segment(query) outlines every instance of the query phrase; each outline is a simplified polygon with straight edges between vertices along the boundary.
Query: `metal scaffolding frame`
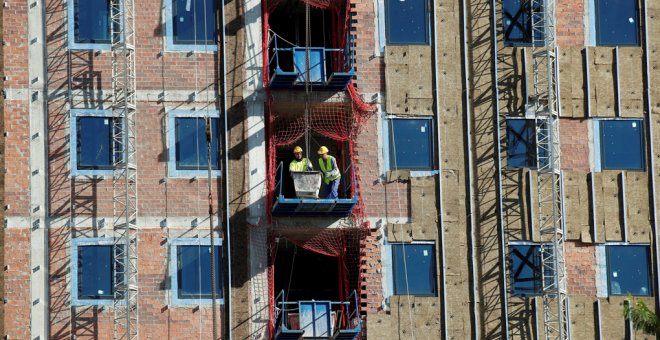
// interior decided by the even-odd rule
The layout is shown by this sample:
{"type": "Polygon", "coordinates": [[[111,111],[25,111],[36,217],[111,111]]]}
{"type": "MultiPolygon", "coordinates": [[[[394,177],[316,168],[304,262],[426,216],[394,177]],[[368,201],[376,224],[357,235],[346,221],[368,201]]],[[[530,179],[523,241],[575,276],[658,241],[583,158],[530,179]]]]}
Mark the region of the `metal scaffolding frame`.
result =
{"type": "Polygon", "coordinates": [[[555,37],[556,32],[555,19],[555,0],[531,0],[533,72],[534,93],[529,107],[534,111],[536,126],[536,142],[538,205],[537,213],[541,240],[541,251],[544,322],[545,339],[570,339],[569,316],[564,251],[563,207],[561,185],[562,180],[560,162],[559,136],[557,51],[555,37]]]}
{"type": "Polygon", "coordinates": [[[114,339],[123,339],[130,340],[138,338],[138,271],[137,216],[138,212],[137,197],[137,167],[135,117],[136,113],[136,88],[134,0],[111,0],[111,33],[112,79],[113,150],[114,160],[113,183],[113,224],[115,240],[114,247],[114,293],[113,297],[114,317],[114,339]]]}

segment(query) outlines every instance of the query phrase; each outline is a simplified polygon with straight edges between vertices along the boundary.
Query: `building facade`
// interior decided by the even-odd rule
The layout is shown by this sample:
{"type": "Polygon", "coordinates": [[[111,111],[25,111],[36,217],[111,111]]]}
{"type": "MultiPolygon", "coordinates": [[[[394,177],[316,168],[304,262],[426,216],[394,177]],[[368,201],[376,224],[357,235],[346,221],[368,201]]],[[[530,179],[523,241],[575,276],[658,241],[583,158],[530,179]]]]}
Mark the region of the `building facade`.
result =
{"type": "Polygon", "coordinates": [[[564,338],[630,338],[636,332],[622,314],[629,295],[658,309],[659,271],[656,184],[658,90],[652,85],[657,75],[660,2],[644,0],[471,0],[467,1],[335,0],[153,1],[7,0],[2,7],[2,86],[0,130],[2,224],[0,331],[7,339],[108,339],[126,336],[126,319],[140,338],[212,338],[214,322],[222,339],[316,338],[421,339],[542,338],[555,324],[544,315],[558,311],[543,302],[562,300],[564,338]],[[127,206],[136,210],[136,267],[121,261],[126,248],[118,240],[127,206]],[[552,232],[561,242],[549,243],[542,170],[557,165],[549,175],[557,179],[552,232]],[[116,138],[131,121],[118,102],[135,100],[135,163],[128,161],[127,144],[116,138]],[[336,197],[326,196],[325,161],[319,161],[321,145],[334,157],[340,176],[336,197]],[[300,175],[288,168],[297,145],[317,173],[300,175]],[[117,283],[130,274],[136,275],[137,302],[127,302],[117,283]],[[550,139],[540,112],[549,107],[557,123],[558,141],[550,139]],[[117,65],[134,78],[135,91],[119,92],[117,65]],[[302,175],[321,182],[319,192],[300,190],[302,175]],[[539,3],[554,7],[553,23],[539,30],[540,16],[549,15],[539,3]],[[116,176],[124,165],[138,174],[135,183],[116,176]],[[137,187],[136,196],[118,195],[130,185],[137,187]],[[116,312],[134,307],[135,320],[116,312]],[[546,90],[556,94],[554,102],[539,94],[546,90]],[[553,79],[544,91],[542,77],[553,79]],[[556,154],[542,144],[558,146],[556,154]]]}

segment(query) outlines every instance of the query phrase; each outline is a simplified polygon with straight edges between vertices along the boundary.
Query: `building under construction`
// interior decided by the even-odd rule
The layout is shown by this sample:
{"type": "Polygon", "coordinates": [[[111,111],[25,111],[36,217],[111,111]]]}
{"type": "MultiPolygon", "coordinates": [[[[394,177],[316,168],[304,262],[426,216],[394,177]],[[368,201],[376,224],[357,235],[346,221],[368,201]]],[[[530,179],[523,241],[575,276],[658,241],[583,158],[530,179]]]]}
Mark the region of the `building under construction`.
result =
{"type": "Polygon", "coordinates": [[[660,311],[660,260],[656,171],[660,171],[660,118],[660,87],[652,88],[660,73],[660,1],[644,0],[4,0],[0,14],[2,93],[0,97],[0,186],[1,212],[0,333],[7,339],[619,339],[646,336],[623,314],[626,305],[643,300],[654,311],[660,311]],[[296,146],[313,167],[311,171],[291,171],[296,146]],[[333,178],[317,151],[324,145],[337,164],[333,178]]]}

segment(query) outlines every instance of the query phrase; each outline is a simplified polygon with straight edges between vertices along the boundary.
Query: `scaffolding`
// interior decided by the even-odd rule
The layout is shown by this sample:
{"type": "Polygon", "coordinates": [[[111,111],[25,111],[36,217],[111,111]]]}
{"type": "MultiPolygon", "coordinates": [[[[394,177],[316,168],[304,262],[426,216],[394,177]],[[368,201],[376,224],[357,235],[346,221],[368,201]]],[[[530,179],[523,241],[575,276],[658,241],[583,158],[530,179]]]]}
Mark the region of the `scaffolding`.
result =
{"type": "Polygon", "coordinates": [[[134,0],[111,0],[111,38],[112,72],[113,158],[114,163],[113,178],[113,192],[114,264],[114,291],[113,296],[114,318],[114,339],[123,339],[130,340],[138,338],[138,275],[137,258],[138,254],[137,235],[137,168],[135,123],[136,105],[134,0]]]}
{"type": "Polygon", "coordinates": [[[544,326],[546,339],[570,339],[566,273],[564,258],[564,238],[559,140],[557,61],[555,14],[555,0],[531,0],[533,70],[534,92],[530,105],[534,112],[536,131],[536,144],[538,204],[537,212],[541,239],[541,272],[543,292],[544,326]]]}

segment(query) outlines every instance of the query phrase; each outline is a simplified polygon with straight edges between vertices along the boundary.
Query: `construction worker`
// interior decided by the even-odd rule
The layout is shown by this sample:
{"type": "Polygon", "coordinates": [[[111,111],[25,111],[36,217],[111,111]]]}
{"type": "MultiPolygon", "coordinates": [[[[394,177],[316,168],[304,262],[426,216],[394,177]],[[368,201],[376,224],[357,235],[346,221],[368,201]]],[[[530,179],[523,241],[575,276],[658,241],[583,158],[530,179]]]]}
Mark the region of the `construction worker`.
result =
{"type": "Polygon", "coordinates": [[[338,191],[341,175],[339,170],[337,164],[335,157],[328,155],[328,148],[324,146],[321,146],[317,153],[322,157],[319,160],[319,165],[324,177],[325,186],[326,199],[334,199],[338,198],[338,191]]]}
{"type": "Polygon", "coordinates": [[[303,150],[300,146],[296,146],[293,150],[293,152],[295,159],[290,162],[289,168],[289,172],[293,172],[312,171],[313,169],[312,163],[306,158],[303,158],[302,154],[303,150]]]}

